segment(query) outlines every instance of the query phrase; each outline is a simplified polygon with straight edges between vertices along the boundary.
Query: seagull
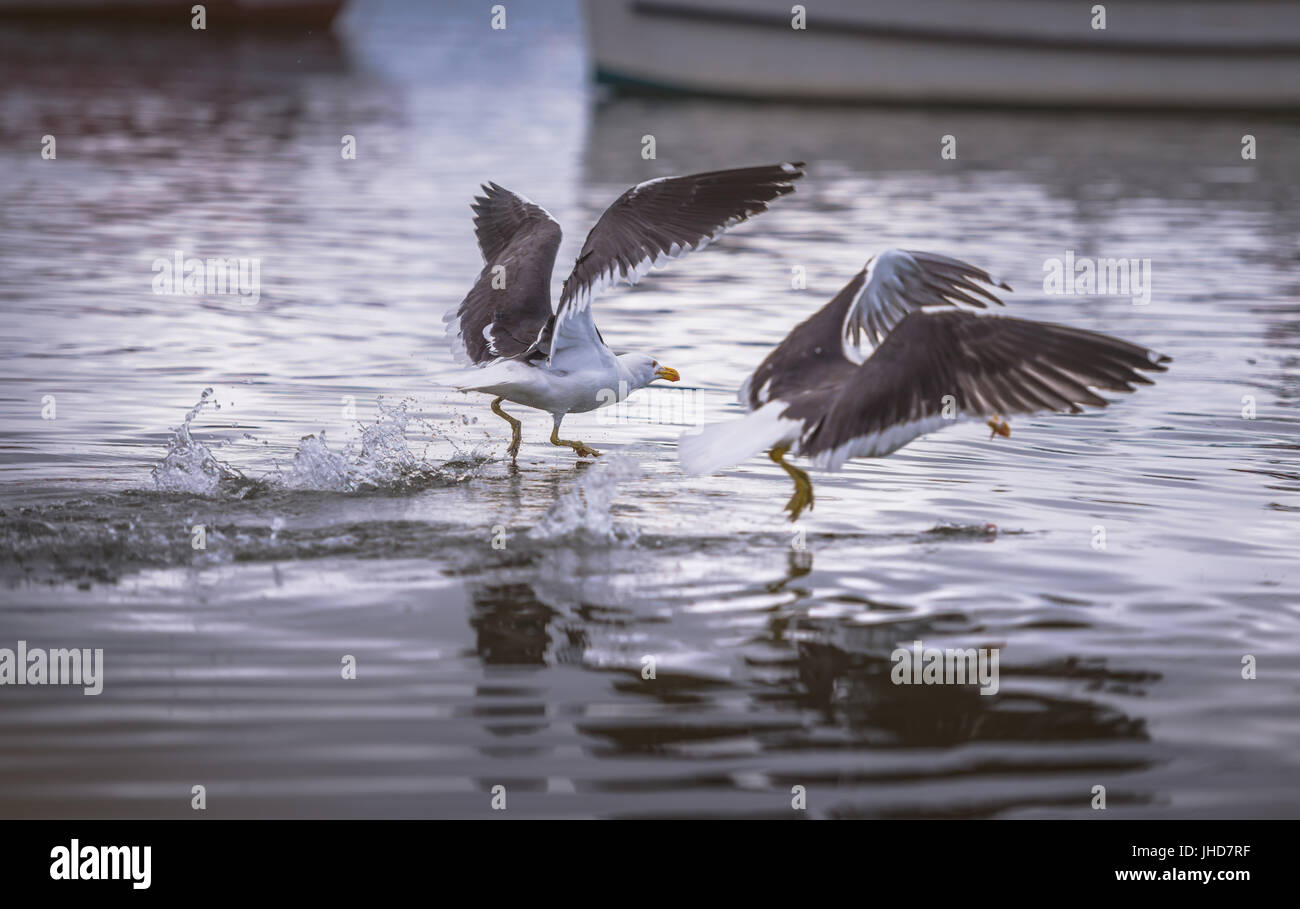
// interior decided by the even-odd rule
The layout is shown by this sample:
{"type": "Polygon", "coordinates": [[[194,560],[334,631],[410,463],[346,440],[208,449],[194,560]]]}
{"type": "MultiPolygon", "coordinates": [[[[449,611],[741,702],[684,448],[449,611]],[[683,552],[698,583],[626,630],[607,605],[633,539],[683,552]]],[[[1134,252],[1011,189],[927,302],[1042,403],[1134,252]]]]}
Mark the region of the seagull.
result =
{"type": "Polygon", "coordinates": [[[443,317],[456,361],[467,368],[447,381],[459,390],[492,394],[491,411],[512,425],[509,458],[516,461],[521,441],[521,422],[500,408],[507,401],[549,412],[554,420],[550,444],[571,447],[579,458],[601,454],[582,442],[559,438],[560,423],[567,413],[590,411],[616,402],[659,379],[679,381],[679,372],[642,353],[615,354],[605,343],[592,318],[591,299],[604,288],[623,280],[632,285],[649,269],[704,246],[732,226],[768,209],[770,202],[794,190],[793,181],[803,176],[802,161],[653,179],[629,188],[597,219],[562,286],[557,307],[552,311],[550,282],[562,228],[544,208],[492,182],[473,203],[475,232],[485,265],[462,303],[443,317]]]}
{"type": "Polygon", "coordinates": [[[794,481],[795,491],[785,507],[792,522],[815,503],[809,474],[785,461],[788,453],[810,458],[815,467],[836,472],[851,457],[884,457],[919,437],[963,419],[986,418],[993,437],[1010,435],[1010,424],[1001,416],[1049,411],[1079,413],[1082,405],[1104,407],[1109,403],[1092,389],[1130,393],[1136,384],[1154,384],[1139,371],[1163,372],[1171,358],[1104,334],[1052,323],[973,313],[1003,302],[983,285],[1012,290],[979,267],[936,253],[891,249],[872,258],[831,301],[791,331],[744,382],[737,396],[749,415],[735,421],[708,426],[679,440],[679,458],[686,474],[714,474],[764,450],[794,481]],[[871,353],[861,356],[864,340],[871,353]]]}

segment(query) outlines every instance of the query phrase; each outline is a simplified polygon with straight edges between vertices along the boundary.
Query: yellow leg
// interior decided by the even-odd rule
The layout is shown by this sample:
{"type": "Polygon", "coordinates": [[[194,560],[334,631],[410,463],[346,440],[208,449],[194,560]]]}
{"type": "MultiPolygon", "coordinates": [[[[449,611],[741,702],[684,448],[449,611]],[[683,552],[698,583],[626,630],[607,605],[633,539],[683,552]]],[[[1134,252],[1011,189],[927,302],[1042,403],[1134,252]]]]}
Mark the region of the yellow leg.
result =
{"type": "Polygon", "coordinates": [[[504,398],[498,397],[491,402],[491,410],[510,424],[512,428],[512,440],[507,452],[512,461],[516,460],[522,439],[521,430],[521,421],[511,416],[502,410],[500,406],[504,398]]]}
{"type": "Polygon", "coordinates": [[[988,420],[986,424],[990,427],[991,431],[990,440],[999,435],[1003,437],[1009,437],[1011,433],[1010,423],[1002,419],[999,415],[995,413],[992,418],[988,420]]]}
{"type": "Polygon", "coordinates": [[[559,425],[557,421],[554,427],[550,438],[551,444],[558,446],[564,446],[571,447],[579,457],[598,457],[601,453],[589,447],[581,441],[566,440],[558,438],[558,429],[559,425]]]}
{"type": "Polygon", "coordinates": [[[784,510],[788,511],[792,522],[797,520],[805,507],[812,511],[814,505],[813,486],[807,473],[786,462],[784,458],[789,450],[789,446],[778,446],[769,451],[769,458],[783,468],[795,483],[795,492],[787,503],[784,510]]]}

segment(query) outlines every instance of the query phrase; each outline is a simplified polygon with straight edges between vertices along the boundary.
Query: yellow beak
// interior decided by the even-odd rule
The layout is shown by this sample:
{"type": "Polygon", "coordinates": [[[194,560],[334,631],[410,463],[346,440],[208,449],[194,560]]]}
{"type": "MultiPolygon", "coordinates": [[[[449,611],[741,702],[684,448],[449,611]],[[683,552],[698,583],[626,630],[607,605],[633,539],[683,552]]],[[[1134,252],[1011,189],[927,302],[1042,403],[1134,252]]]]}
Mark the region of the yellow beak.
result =
{"type": "Polygon", "coordinates": [[[654,374],[656,378],[661,378],[673,382],[679,381],[680,377],[678,371],[672,368],[664,366],[660,366],[656,370],[654,374]]]}

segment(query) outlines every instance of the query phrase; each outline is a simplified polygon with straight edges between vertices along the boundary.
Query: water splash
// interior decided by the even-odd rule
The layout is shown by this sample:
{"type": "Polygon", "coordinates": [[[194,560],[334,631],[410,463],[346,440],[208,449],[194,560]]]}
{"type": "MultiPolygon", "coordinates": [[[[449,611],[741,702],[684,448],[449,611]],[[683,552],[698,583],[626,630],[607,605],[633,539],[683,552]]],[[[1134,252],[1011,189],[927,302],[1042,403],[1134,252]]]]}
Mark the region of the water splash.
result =
{"type": "Polygon", "coordinates": [[[301,438],[288,467],[274,466],[268,476],[253,480],[216,457],[212,451],[223,443],[203,443],[192,436],[191,425],[206,406],[221,407],[212,401],[213,389],[207,387],[168,440],[166,455],[151,471],[156,490],[211,497],[224,493],[240,498],[275,487],[297,490],[352,492],[375,489],[413,490],[462,482],[477,476],[492,459],[475,450],[464,452],[445,434],[410,412],[411,398],[389,406],[381,396],[376,403],[379,413],[372,422],[360,426],[360,439],[332,449],[324,431],[301,438]],[[457,454],[439,465],[411,447],[407,437],[413,423],[427,431],[429,441],[450,441],[457,454]]]}
{"type": "Polygon", "coordinates": [[[606,455],[594,464],[574,487],[559,496],[535,526],[528,531],[528,537],[533,540],[546,541],[574,537],[593,538],[608,542],[634,542],[638,532],[634,527],[624,527],[615,521],[611,510],[618,493],[619,483],[641,476],[642,470],[639,461],[626,456],[606,455]]]}
{"type": "Polygon", "coordinates": [[[242,474],[217,459],[209,448],[191,436],[190,428],[193,421],[212,398],[213,388],[205,388],[199,400],[187,413],[181,425],[173,429],[164,458],[152,469],[151,474],[156,488],[161,491],[186,493],[204,496],[215,495],[224,480],[244,480],[242,474]]]}
{"type": "Polygon", "coordinates": [[[302,438],[288,471],[280,475],[285,486],[295,489],[303,489],[349,491],[355,488],[350,475],[352,470],[345,453],[331,450],[323,430],[319,435],[309,435],[302,438]]]}
{"type": "Polygon", "coordinates": [[[411,450],[407,435],[409,426],[415,421],[435,437],[439,435],[436,429],[425,421],[416,418],[408,411],[409,399],[390,406],[381,397],[376,401],[380,416],[362,428],[358,442],[349,442],[340,450],[330,449],[325,432],[304,437],[300,442],[289,469],[279,475],[280,481],[288,488],[351,492],[366,489],[411,489],[458,481],[464,477],[447,473],[442,465],[434,465],[423,455],[411,450]]]}

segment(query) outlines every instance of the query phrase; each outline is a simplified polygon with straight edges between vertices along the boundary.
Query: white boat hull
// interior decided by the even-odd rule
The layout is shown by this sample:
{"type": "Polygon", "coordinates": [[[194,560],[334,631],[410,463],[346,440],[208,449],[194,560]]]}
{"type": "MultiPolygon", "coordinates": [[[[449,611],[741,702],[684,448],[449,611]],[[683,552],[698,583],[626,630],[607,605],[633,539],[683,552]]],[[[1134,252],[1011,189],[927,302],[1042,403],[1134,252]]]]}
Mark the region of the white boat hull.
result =
{"type": "Polygon", "coordinates": [[[1094,30],[1092,4],[1031,0],[893,0],[872,3],[832,0],[806,3],[806,29],[794,29],[790,2],[767,0],[586,0],[587,28],[598,80],[644,89],[763,99],[1097,107],[1300,108],[1300,4],[1211,0],[1142,0],[1108,4],[1107,28],[1094,30]]]}

